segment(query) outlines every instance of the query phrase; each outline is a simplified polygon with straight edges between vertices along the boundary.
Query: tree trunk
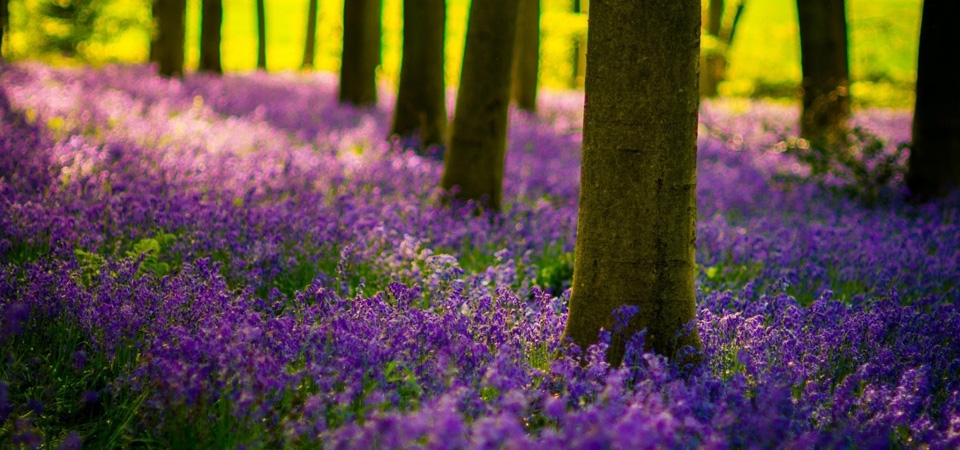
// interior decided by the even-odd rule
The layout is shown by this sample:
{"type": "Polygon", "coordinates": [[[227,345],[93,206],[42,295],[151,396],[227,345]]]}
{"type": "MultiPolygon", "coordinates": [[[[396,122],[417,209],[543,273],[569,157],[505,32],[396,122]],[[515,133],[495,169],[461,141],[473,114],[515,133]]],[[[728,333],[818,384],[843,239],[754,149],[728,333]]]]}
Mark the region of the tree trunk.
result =
{"type": "Polygon", "coordinates": [[[707,14],[707,22],[705,25],[706,33],[712,36],[719,36],[721,28],[724,10],[724,0],[709,0],[707,14]]]}
{"type": "Polygon", "coordinates": [[[381,0],[349,0],[344,4],[343,37],[343,50],[341,64],[339,102],[362,106],[374,105],[377,101],[376,78],[376,68],[380,63],[381,41],[381,0]]]}
{"type": "Polygon", "coordinates": [[[209,72],[217,74],[222,74],[220,47],[221,43],[222,9],[222,0],[202,0],[201,36],[200,49],[200,57],[198,70],[204,72],[209,72]]]}
{"type": "Polygon", "coordinates": [[[7,25],[9,21],[8,16],[9,16],[8,1],[10,0],[0,0],[0,62],[4,62],[3,53],[3,40],[7,25]]]}
{"type": "Polygon", "coordinates": [[[318,0],[309,0],[308,11],[308,16],[306,30],[306,35],[303,58],[301,68],[303,70],[313,69],[315,51],[317,26],[318,0]]]}
{"type": "Polygon", "coordinates": [[[844,0],[797,0],[803,78],[802,83],[803,92],[800,135],[816,147],[845,146],[847,123],[850,114],[848,47],[844,4],[844,0]]]}
{"type": "Polygon", "coordinates": [[[540,0],[520,0],[513,63],[512,100],[516,102],[518,108],[532,113],[536,113],[540,31],[540,0]]]}
{"type": "MultiPolygon", "coordinates": [[[[575,37],[573,45],[573,55],[571,77],[570,85],[571,89],[579,89],[583,87],[585,74],[586,58],[586,35],[579,35],[575,37]]],[[[588,0],[573,0],[573,12],[579,14],[588,12],[588,0]]]]}
{"type": "Polygon", "coordinates": [[[257,0],[256,4],[257,10],[258,38],[258,46],[257,69],[265,71],[267,66],[266,47],[266,28],[265,5],[265,0],[257,0]]]}
{"type": "Polygon", "coordinates": [[[451,197],[457,201],[476,200],[479,207],[500,211],[501,203],[512,64],[519,0],[472,0],[470,10],[461,77],[455,110],[449,148],[446,154],[441,186],[446,191],[458,187],[451,197]]]}
{"type": "Polygon", "coordinates": [[[183,77],[185,26],[185,20],[186,0],[154,0],[152,4],[153,19],[155,24],[153,38],[151,42],[150,57],[151,61],[157,64],[159,74],[166,77],[174,76],[183,77]]]}
{"type": "Polygon", "coordinates": [[[727,54],[731,45],[738,22],[744,8],[744,0],[734,1],[732,5],[725,5],[723,0],[710,0],[705,30],[709,40],[702,43],[700,59],[700,83],[699,92],[702,97],[715,97],[719,95],[718,86],[724,80],[728,61],[727,54]],[[733,6],[732,10],[727,6],[733,6]]]}
{"type": "Polygon", "coordinates": [[[727,47],[731,46],[734,38],[736,29],[743,12],[745,5],[745,0],[739,0],[736,2],[736,8],[733,13],[726,13],[723,17],[718,37],[721,41],[726,43],[727,47]]]}
{"type": "Polygon", "coordinates": [[[444,0],[405,0],[403,8],[403,51],[398,92],[391,129],[391,135],[407,136],[419,130],[421,147],[425,148],[431,145],[443,145],[447,124],[444,73],[444,46],[445,4],[444,0]]]}
{"type": "Polygon", "coordinates": [[[584,114],[583,152],[573,286],[565,335],[583,349],[597,342],[600,329],[615,330],[614,310],[627,305],[640,309],[618,333],[614,331],[607,359],[613,366],[619,365],[624,357],[625,339],[646,328],[645,348],[673,358],[683,346],[701,346],[696,329],[686,334],[681,331],[695,319],[696,163],[699,96],[697,86],[700,37],[701,0],[593,0],[589,24],[590,50],[588,57],[584,114]]]}
{"type": "Polygon", "coordinates": [[[906,178],[906,183],[915,199],[923,201],[946,194],[960,186],[960,89],[954,64],[960,56],[960,34],[954,29],[956,18],[960,16],[960,3],[955,0],[924,0],[923,6],[918,59],[915,112],[912,125],[912,143],[906,178]]]}

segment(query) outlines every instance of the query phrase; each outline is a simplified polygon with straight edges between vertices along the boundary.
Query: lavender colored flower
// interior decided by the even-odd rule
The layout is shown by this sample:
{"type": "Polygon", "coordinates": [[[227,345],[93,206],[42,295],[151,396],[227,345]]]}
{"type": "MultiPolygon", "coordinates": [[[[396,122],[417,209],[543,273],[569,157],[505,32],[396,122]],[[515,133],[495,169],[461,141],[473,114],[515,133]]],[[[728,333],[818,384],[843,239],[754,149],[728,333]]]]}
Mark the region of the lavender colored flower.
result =
{"type": "MultiPolygon", "coordinates": [[[[336,103],[336,79],[325,74],[158,78],[147,65],[64,70],[25,62],[6,67],[0,88],[0,315],[0,350],[17,362],[0,383],[0,417],[26,447],[42,443],[35,423],[11,423],[10,418],[54,403],[29,402],[16,391],[18,376],[43,365],[43,357],[11,343],[61,326],[84,343],[64,350],[70,367],[95,374],[102,361],[114,361],[120,374],[103,386],[82,386],[82,404],[134,392],[144,397],[128,431],[163,440],[201,422],[191,442],[201,446],[320,446],[332,448],[505,448],[956,447],[960,439],[960,341],[960,227],[955,217],[960,195],[917,207],[891,197],[869,209],[816,183],[783,184],[783,174],[805,176],[810,169],[788,152],[796,109],[760,102],[737,106],[709,100],[702,105],[698,163],[697,327],[704,345],[700,367],[677,367],[673,360],[644,351],[643,332],[627,337],[623,368],[608,367],[604,351],[636,310],[621,307],[599,345],[581,349],[562,341],[570,292],[551,292],[570,283],[565,277],[575,242],[583,95],[549,93],[542,98],[540,117],[512,114],[505,170],[505,213],[474,218],[472,209],[445,210],[435,202],[442,162],[385,140],[392,97],[368,111],[342,107],[336,103]]],[[[909,137],[909,112],[859,111],[852,121],[884,138],[884,153],[909,137]]]]}

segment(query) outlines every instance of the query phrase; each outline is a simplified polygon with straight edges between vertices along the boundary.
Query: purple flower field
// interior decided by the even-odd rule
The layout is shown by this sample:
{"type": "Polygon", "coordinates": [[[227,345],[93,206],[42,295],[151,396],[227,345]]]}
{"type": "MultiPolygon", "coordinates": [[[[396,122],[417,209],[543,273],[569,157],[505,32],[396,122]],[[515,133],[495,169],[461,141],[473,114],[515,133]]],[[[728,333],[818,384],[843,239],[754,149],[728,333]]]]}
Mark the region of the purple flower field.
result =
{"type": "MultiPolygon", "coordinates": [[[[334,75],[252,74],[166,80],[145,66],[72,69],[22,64],[4,67],[0,81],[0,447],[315,448],[959,448],[960,431],[960,195],[919,207],[901,201],[900,183],[881,189],[881,201],[869,208],[828,188],[848,182],[840,175],[819,183],[801,181],[809,170],[784,150],[797,122],[797,108],[763,103],[703,103],[698,162],[698,321],[705,361],[693,369],[641,351],[642,335],[635,336],[623,368],[606,367],[603,345],[581,350],[562,345],[576,224],[583,93],[542,93],[539,117],[511,112],[503,214],[473,217],[471,205],[455,212],[438,207],[441,155],[421,156],[386,138],[394,93],[385,91],[378,109],[358,110],[337,105],[334,75]]],[[[909,139],[909,111],[859,111],[853,121],[892,147],[909,139]]]]}

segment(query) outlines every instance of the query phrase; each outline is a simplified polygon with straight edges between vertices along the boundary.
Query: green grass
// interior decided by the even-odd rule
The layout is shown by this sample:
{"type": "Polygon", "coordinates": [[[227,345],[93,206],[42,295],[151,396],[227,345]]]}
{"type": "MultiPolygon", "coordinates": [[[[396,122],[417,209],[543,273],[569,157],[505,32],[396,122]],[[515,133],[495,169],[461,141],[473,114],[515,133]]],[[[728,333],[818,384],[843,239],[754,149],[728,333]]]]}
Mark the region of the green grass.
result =
{"type": "MultiPolygon", "coordinates": [[[[912,108],[921,0],[847,0],[847,12],[851,70],[853,81],[851,88],[855,105],[912,108]]],[[[794,0],[753,0],[747,2],[730,54],[728,80],[720,86],[723,95],[795,98],[800,78],[799,41],[794,0]]],[[[81,52],[87,62],[97,64],[111,62],[140,62],[146,60],[149,44],[149,0],[109,0],[96,36],[81,52]]],[[[556,89],[569,88],[572,74],[572,41],[586,31],[586,17],[570,13],[572,0],[542,0],[541,87],[556,89]]],[[[303,0],[272,0],[266,3],[268,69],[272,71],[299,70],[303,52],[307,2],[303,0]]],[[[224,14],[222,53],[223,67],[228,71],[248,71],[255,69],[257,47],[255,7],[250,0],[224,0],[224,14]]],[[[43,0],[10,0],[11,21],[9,38],[4,40],[4,54],[10,59],[38,58],[55,62],[65,62],[60,56],[36,54],[38,35],[58,28],[44,20],[36,20],[36,11],[43,0]]],[[[320,1],[315,70],[338,72],[342,37],[342,1],[320,1]]],[[[396,86],[402,51],[402,0],[383,0],[383,56],[379,82],[387,86],[396,86]]],[[[446,80],[451,86],[458,83],[468,12],[469,0],[447,0],[446,80]]],[[[199,0],[188,0],[187,69],[195,68],[199,57],[199,0]]]]}

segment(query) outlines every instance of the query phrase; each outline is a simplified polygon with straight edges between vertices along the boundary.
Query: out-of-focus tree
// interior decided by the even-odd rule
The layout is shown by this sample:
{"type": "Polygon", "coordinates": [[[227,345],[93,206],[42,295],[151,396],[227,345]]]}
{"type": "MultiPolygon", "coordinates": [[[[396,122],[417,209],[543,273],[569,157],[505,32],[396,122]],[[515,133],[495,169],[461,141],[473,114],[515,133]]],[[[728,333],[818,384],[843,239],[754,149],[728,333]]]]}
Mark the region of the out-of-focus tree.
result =
{"type": "Polygon", "coordinates": [[[479,208],[488,208],[494,211],[500,211],[506,146],[506,137],[511,85],[511,74],[519,0],[473,0],[470,7],[460,84],[456,102],[449,147],[446,153],[441,185],[451,195],[446,199],[459,201],[476,200],[479,208]]]}
{"type": "Polygon", "coordinates": [[[513,63],[512,90],[512,99],[519,109],[535,113],[537,108],[537,100],[540,41],[540,0],[520,0],[513,63]]]}
{"type": "Polygon", "coordinates": [[[341,62],[339,94],[339,103],[351,103],[356,106],[366,106],[376,104],[377,100],[376,77],[376,68],[380,64],[381,54],[381,18],[382,0],[350,0],[344,3],[343,38],[343,48],[341,62]]]}
{"type": "Polygon", "coordinates": [[[301,70],[313,69],[316,43],[318,5],[318,0],[308,0],[308,11],[303,59],[302,58],[301,70]]]}
{"type": "Polygon", "coordinates": [[[626,340],[645,328],[645,348],[670,357],[681,356],[682,361],[695,362],[696,355],[683,352],[688,345],[698,349],[700,342],[696,329],[685,329],[695,319],[696,163],[699,97],[697,72],[699,59],[701,0],[594,0],[591,6],[589,26],[590,45],[586,74],[582,163],[572,291],[565,336],[583,349],[597,342],[601,328],[613,332],[607,359],[614,366],[622,364],[626,340]],[[614,312],[625,306],[639,308],[627,321],[615,320],[614,312]]]}
{"type": "Polygon", "coordinates": [[[256,0],[257,15],[258,35],[258,46],[257,69],[266,70],[266,44],[266,25],[265,0],[256,0]]]}
{"type": "Polygon", "coordinates": [[[723,0],[709,0],[704,28],[704,33],[701,54],[700,83],[699,90],[702,97],[714,97],[718,95],[718,86],[725,76],[727,64],[727,54],[733,40],[737,25],[744,9],[745,0],[735,0],[732,5],[725,5],[723,0]],[[734,6],[729,8],[724,6],[734,6]]]}
{"type": "Polygon", "coordinates": [[[960,188],[960,86],[954,65],[960,55],[960,34],[954,29],[956,18],[960,17],[960,3],[955,0],[923,0],[919,47],[915,107],[912,128],[912,142],[906,177],[906,183],[913,197],[921,201],[944,195],[954,189],[960,188]]]}
{"type": "Polygon", "coordinates": [[[847,136],[847,121],[850,115],[848,44],[844,0],[797,0],[801,51],[802,83],[802,109],[799,133],[815,147],[845,146],[847,136]]]}
{"type": "Polygon", "coordinates": [[[3,48],[3,39],[5,31],[9,21],[8,18],[8,4],[9,0],[0,0],[0,62],[4,61],[2,52],[3,48]]]}
{"type": "Polygon", "coordinates": [[[154,0],[152,4],[152,11],[154,26],[150,50],[150,61],[156,63],[160,74],[164,76],[183,76],[185,28],[185,20],[186,0],[154,0]]]}
{"type": "Polygon", "coordinates": [[[40,46],[42,52],[55,52],[67,57],[83,57],[80,47],[94,36],[99,18],[104,5],[101,0],[45,0],[39,4],[39,12],[42,20],[51,22],[44,24],[40,46]]]}
{"type": "Polygon", "coordinates": [[[403,50],[399,86],[391,129],[391,135],[407,136],[419,130],[421,147],[425,148],[431,145],[443,144],[447,126],[447,114],[445,98],[444,65],[444,32],[446,11],[444,0],[405,0],[403,7],[403,50]]]}
{"type": "Polygon", "coordinates": [[[198,70],[204,72],[209,72],[217,74],[222,74],[221,55],[220,49],[221,45],[221,32],[223,11],[222,8],[222,0],[202,0],[201,23],[200,57],[198,66],[198,70]]]}
{"type": "MultiPolygon", "coordinates": [[[[572,54],[572,66],[570,84],[570,89],[578,89],[583,87],[586,61],[586,35],[577,34],[574,38],[572,54]]],[[[579,14],[584,13],[588,13],[589,5],[589,0],[573,0],[573,12],[579,14]]]]}

